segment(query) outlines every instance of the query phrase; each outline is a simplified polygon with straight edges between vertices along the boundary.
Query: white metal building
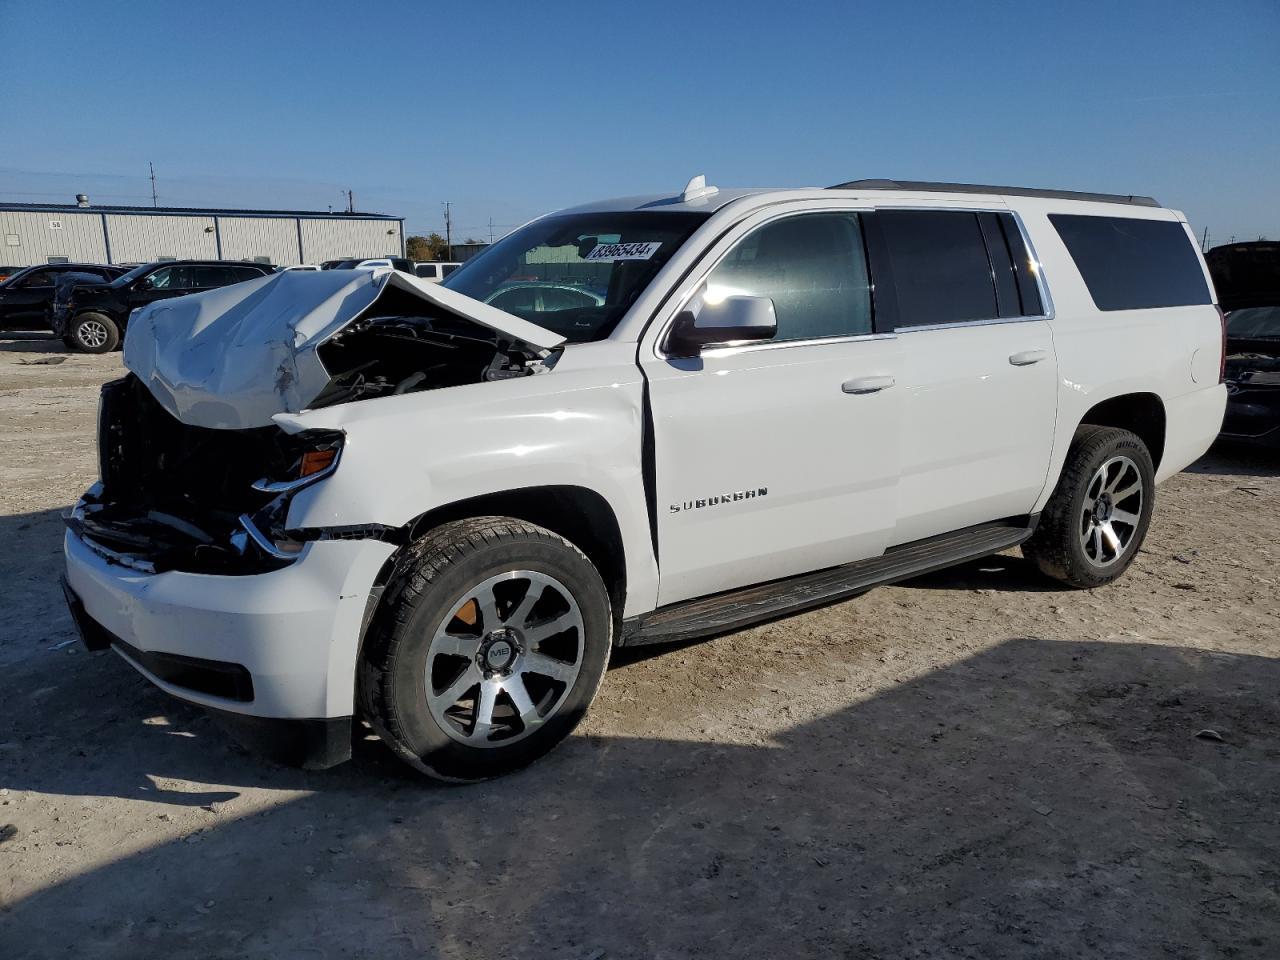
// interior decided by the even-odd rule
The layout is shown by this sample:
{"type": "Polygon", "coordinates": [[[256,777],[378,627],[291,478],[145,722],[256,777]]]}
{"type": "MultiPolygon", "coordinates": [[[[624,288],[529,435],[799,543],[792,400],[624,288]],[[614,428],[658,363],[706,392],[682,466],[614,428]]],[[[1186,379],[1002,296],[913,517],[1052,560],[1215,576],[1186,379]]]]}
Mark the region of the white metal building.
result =
{"type": "Polygon", "coordinates": [[[217,259],[268,262],[280,266],[349,257],[404,256],[403,218],[383,214],[253,210],[236,210],[13,203],[0,202],[0,265],[17,267],[56,262],[139,263],[167,259],[217,259]]]}

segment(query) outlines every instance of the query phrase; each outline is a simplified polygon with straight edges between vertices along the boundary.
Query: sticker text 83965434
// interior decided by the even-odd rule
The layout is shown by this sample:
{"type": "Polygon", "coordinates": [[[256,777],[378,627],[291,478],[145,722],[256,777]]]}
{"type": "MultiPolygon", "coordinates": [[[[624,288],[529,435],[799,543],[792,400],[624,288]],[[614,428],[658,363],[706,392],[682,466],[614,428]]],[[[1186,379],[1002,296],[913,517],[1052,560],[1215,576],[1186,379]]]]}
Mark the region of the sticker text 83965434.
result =
{"type": "Polygon", "coordinates": [[[593,262],[627,260],[646,260],[651,258],[661,246],[661,242],[627,242],[625,243],[605,243],[597,244],[587,255],[585,259],[593,262]]]}

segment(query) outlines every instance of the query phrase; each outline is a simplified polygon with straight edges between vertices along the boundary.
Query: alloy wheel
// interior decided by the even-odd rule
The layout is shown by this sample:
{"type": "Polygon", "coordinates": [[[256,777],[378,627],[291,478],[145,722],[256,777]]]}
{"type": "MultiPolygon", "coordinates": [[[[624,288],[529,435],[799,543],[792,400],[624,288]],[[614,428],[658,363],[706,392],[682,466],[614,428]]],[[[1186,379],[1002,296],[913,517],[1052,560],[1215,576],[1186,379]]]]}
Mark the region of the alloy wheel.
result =
{"type": "Polygon", "coordinates": [[[1079,538],[1085,556],[1093,566],[1104,567],[1112,565],[1125,555],[1137,532],[1143,508],[1144,488],[1142,476],[1135,462],[1127,456],[1115,456],[1105,461],[1094,474],[1088,485],[1080,517],[1079,538]]]}
{"type": "Polygon", "coordinates": [[[108,340],[108,332],[104,324],[95,320],[89,320],[81,322],[77,329],[77,337],[82,345],[87,348],[94,349],[102,347],[108,340]]]}
{"type": "Polygon", "coordinates": [[[583,616],[575,598],[561,582],[539,571],[515,570],[486,579],[457,599],[435,631],[427,652],[425,687],[429,711],[451,739],[473,747],[501,747],[526,738],[560,710],[577,680],[584,654],[583,616]]]}

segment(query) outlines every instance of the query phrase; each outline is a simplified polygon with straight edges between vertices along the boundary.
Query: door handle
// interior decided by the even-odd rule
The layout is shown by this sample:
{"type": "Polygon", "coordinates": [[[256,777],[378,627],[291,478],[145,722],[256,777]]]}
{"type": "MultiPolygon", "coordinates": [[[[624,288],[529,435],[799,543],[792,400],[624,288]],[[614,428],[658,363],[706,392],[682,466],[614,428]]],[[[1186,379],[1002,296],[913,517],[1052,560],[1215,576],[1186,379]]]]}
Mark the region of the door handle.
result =
{"type": "Polygon", "coordinates": [[[870,376],[851,379],[842,383],[842,391],[847,394],[860,395],[876,393],[893,386],[897,380],[892,376],[870,376]]]}
{"type": "Polygon", "coordinates": [[[1033,349],[1015,353],[1009,356],[1009,363],[1016,366],[1022,366],[1034,364],[1046,359],[1048,355],[1048,351],[1044,349],[1033,349]]]}

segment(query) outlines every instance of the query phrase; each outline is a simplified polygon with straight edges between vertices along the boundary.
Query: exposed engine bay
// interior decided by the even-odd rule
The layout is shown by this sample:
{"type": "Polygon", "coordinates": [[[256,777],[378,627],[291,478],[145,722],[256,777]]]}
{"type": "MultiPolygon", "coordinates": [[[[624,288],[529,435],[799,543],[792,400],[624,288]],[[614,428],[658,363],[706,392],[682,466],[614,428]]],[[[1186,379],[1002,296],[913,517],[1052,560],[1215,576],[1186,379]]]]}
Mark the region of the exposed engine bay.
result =
{"type": "Polygon", "coordinates": [[[358,400],[531,375],[553,366],[555,355],[546,363],[535,353],[460,318],[395,315],[370,317],[345,328],[320,347],[317,354],[331,378],[310,406],[324,407],[358,400]]]}
{"type": "Polygon", "coordinates": [[[1234,382],[1247,382],[1252,381],[1274,383],[1280,383],[1280,345],[1277,345],[1277,353],[1272,355],[1249,351],[1227,355],[1225,362],[1225,379],[1234,382]]]}

